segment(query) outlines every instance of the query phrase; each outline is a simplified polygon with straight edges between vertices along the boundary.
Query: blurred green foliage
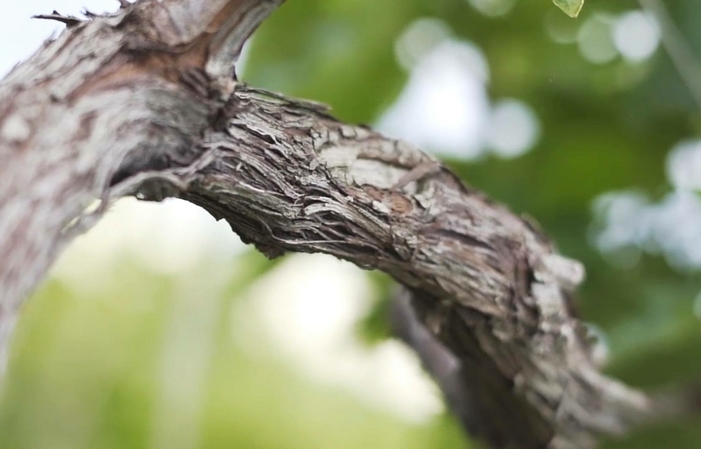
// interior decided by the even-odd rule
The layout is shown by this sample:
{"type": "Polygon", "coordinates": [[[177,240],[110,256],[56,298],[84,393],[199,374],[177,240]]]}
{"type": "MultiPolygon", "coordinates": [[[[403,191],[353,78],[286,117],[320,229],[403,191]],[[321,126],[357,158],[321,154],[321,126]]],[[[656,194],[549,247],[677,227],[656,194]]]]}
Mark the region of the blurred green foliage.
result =
{"type": "Polygon", "coordinates": [[[417,426],[363,403],[336,387],[319,385],[302,376],[267,348],[265,341],[246,342],[257,350],[238,343],[241,338],[259,338],[231,328],[232,316],[236,314],[238,300],[252,282],[275,265],[256,252],[246,252],[230,267],[234,274],[212,294],[212,285],[222,284],[212,272],[227,268],[208,262],[194,272],[176,278],[156,273],[133,258],[125,258],[114,263],[119,279],[95,295],[73,290],[56,280],[50,280],[27,306],[17,336],[5,393],[0,410],[0,447],[17,449],[176,448],[265,448],[288,449],[311,448],[468,448],[459,429],[448,416],[417,426]],[[185,372],[201,369],[205,374],[199,383],[198,401],[186,395],[181,402],[162,404],[163,385],[168,375],[161,370],[166,342],[202,322],[192,315],[211,314],[213,325],[194,331],[209,334],[212,342],[203,345],[187,342],[177,352],[193,358],[173,367],[185,372]],[[158,439],[157,417],[166,415],[166,440],[158,439]],[[200,368],[197,351],[207,347],[211,353],[200,368]],[[173,321],[185,313],[184,328],[172,330],[173,321]],[[195,447],[181,442],[193,432],[197,436],[195,447]]]}
{"type": "MultiPolygon", "coordinates": [[[[395,59],[396,40],[411,22],[427,16],[444,21],[456,38],[471,41],[483,51],[490,67],[489,94],[492,99],[517,98],[531,106],[539,118],[543,134],[536,147],[522,157],[506,160],[488,154],[475,160],[452,159],[447,161],[466,181],[518,212],[533,216],[558,245],[561,252],[585,263],[588,275],[577,305],[584,319],[597,324],[605,333],[610,354],[609,372],[631,384],[651,389],[671,387],[701,377],[701,323],[692,310],[701,285],[698,272],[674,270],[661,256],[644,254],[635,266],[623,268],[610,264],[589,241],[592,201],[602,193],[633,188],[657,199],[673,189],[665,175],[665,161],[670,149],[681,140],[697,136],[701,128],[699,110],[666,53],[661,48],[648,60],[632,63],[618,57],[604,64],[592,64],[580,54],[576,44],[556,44],[546,31],[548,26],[574,30],[596,15],[614,16],[639,7],[637,0],[590,0],[576,21],[570,21],[548,2],[517,0],[507,14],[490,17],[470,6],[480,0],[290,0],[260,29],[252,45],[243,79],[254,85],[329,103],[339,117],[355,122],[374,123],[403,90],[409,75],[395,59]]],[[[118,265],[120,285],[106,284],[99,296],[83,297],[50,280],[26,308],[20,327],[0,414],[0,445],[3,449],[84,448],[147,448],[160,372],[155,365],[175,290],[182,281],[153,274],[133,262],[123,261],[118,265]]],[[[339,392],[301,378],[274,357],[253,357],[224,338],[228,320],[218,320],[215,356],[207,369],[206,396],[201,427],[206,447],[276,448],[467,448],[456,424],[449,417],[414,426],[361,404],[339,392]]],[[[605,448],[701,448],[701,419],[691,418],[645,430],[625,441],[607,441],[605,448]]],[[[701,11],[696,0],[678,0],[666,3],[679,29],[701,59],[701,11]]],[[[200,301],[219,301],[227,311],[233,298],[269,266],[251,255],[243,269],[235,271],[226,290],[200,301]]],[[[387,336],[383,325],[384,303],[380,299],[360,330],[371,342],[387,336]]],[[[379,296],[389,297],[391,289],[383,277],[377,277],[379,296]]],[[[207,269],[187,275],[195,283],[207,284],[207,269]]]]}

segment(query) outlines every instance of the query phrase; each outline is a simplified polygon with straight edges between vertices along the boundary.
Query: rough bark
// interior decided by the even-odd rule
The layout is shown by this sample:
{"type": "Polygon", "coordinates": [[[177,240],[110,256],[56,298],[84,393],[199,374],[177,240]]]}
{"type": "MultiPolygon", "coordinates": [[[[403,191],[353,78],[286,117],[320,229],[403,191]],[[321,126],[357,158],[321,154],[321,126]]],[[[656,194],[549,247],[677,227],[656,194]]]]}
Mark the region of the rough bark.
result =
{"type": "Polygon", "coordinates": [[[439,162],[406,143],[389,139],[364,127],[339,123],[322,105],[288,98],[236,83],[233,65],[246,37],[283,0],[144,0],[111,15],[80,22],[69,20],[69,29],[11,72],[0,84],[0,345],[3,353],[22,303],[63,247],[75,234],[92,226],[112,201],[127,194],[154,201],[174,195],[200,205],[217,218],[227,220],[234,231],[272,258],[287,251],[327,253],[353,262],[361,268],[383,270],[405,286],[424,335],[445,351],[442,360],[453,360],[444,383],[440,363],[433,371],[467,428],[496,448],[593,448],[600,434],[621,434],[651,414],[656,404],[648,397],[600,374],[593,362],[579,324],[570,312],[567,299],[584,277],[581,265],[556,254],[548,239],[526,221],[469,188],[439,162]]]}
{"type": "Polygon", "coordinates": [[[188,164],[198,157],[197,145],[221,106],[234,89],[234,62],[246,38],[267,14],[280,4],[283,0],[181,0],[168,2],[148,1],[126,6],[119,13],[82,22],[75,19],[64,20],[70,27],[54,41],[49,41],[27,61],[14,69],[0,84],[0,291],[0,360],[4,360],[7,342],[22,301],[42,277],[62,246],[77,232],[91,224],[84,212],[98,202],[100,206],[92,218],[96,218],[108,205],[110,186],[142,158],[154,169],[188,164]]]}

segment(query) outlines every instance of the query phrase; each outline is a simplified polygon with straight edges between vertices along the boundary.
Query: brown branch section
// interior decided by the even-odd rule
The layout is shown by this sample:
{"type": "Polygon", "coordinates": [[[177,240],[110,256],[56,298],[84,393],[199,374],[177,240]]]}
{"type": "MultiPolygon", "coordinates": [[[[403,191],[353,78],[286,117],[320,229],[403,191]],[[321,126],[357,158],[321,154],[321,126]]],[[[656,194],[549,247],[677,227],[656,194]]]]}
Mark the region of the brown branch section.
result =
{"type": "Polygon", "coordinates": [[[498,370],[479,349],[479,345],[474,341],[451,342],[452,352],[433,335],[420,320],[417,312],[426,313],[425,306],[433,303],[430,299],[417,295],[413,298],[411,292],[406,290],[393,301],[392,320],[396,334],[417,352],[425,368],[431,373],[443,392],[450,408],[464,428],[476,438],[489,442],[491,446],[501,448],[542,447],[552,438],[553,432],[537,413],[528,413],[529,408],[522,397],[512,394],[512,385],[497,374],[498,370]],[[459,360],[454,354],[464,354],[459,360]]]}
{"type": "Polygon", "coordinates": [[[570,315],[566,297],[583,277],[580,265],[553,253],[550,243],[521,219],[469,189],[446,169],[425,171],[426,175],[395,189],[408,174],[433,162],[430,158],[407,144],[387,139],[367,129],[342,124],[312,107],[240,85],[224,110],[226,127],[206,133],[203,150],[213,162],[205,167],[182,175],[180,196],[204,207],[218,218],[226,219],[240,236],[273,257],[287,251],[328,253],[350,261],[363,268],[384,270],[413,292],[413,304],[426,329],[452,352],[460,364],[460,385],[469,395],[469,407],[456,407],[477,417],[468,427],[498,448],[592,448],[599,433],[621,434],[650,411],[652,403],[643,395],[602,376],[592,362],[577,321],[570,315]]]}
{"type": "Polygon", "coordinates": [[[0,278],[0,349],[4,350],[23,300],[41,279],[65,242],[94,223],[113,200],[126,194],[153,200],[175,195],[202,206],[218,219],[225,219],[242,238],[273,258],[288,251],[327,253],[391,275],[411,292],[403,300],[401,334],[420,353],[468,430],[497,448],[593,448],[600,434],[622,435],[635,423],[649,418],[656,403],[645,395],[601,375],[593,364],[578,321],[570,313],[567,299],[584,277],[581,265],[556,254],[548,240],[525,221],[467,187],[440,163],[408,144],[386,138],[363,127],[340,123],[316,103],[294,100],[235,83],[233,67],[244,40],[282,0],[148,0],[126,5],[117,13],[71,26],[57,41],[48,43],[0,83],[0,278]],[[98,200],[98,212],[83,212],[98,200]]]}

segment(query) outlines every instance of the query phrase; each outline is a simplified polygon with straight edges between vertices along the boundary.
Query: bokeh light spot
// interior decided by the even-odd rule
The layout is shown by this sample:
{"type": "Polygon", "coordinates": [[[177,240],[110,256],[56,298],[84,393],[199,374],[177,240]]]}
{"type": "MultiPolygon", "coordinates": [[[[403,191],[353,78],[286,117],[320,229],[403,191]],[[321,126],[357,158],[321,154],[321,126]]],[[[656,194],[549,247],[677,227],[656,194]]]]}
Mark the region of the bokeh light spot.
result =
{"type": "Polygon", "coordinates": [[[613,39],[616,47],[621,54],[628,60],[635,62],[641,61],[650,57],[657,49],[659,45],[661,36],[660,32],[660,28],[655,18],[651,15],[642,11],[633,11],[625,14],[618,19],[614,26],[613,33],[613,39]]]}
{"type": "Polygon", "coordinates": [[[682,190],[697,190],[701,189],[701,140],[686,140],[675,146],[668,155],[666,165],[668,178],[675,188],[682,190]]]}
{"type": "Polygon", "coordinates": [[[485,86],[489,76],[489,71],[485,56],[473,43],[449,39],[436,46],[420,60],[412,70],[410,80],[397,101],[379,121],[377,128],[385,134],[406,140],[426,150],[463,159],[476,157],[483,151],[482,144],[483,130],[487,127],[488,101],[485,86]]]}
{"type": "Polygon", "coordinates": [[[594,64],[604,64],[613,60],[619,54],[613,42],[612,33],[612,25],[613,19],[608,16],[598,14],[587,19],[578,31],[577,39],[580,52],[585,59],[594,64]]]}
{"type": "Polygon", "coordinates": [[[513,158],[522,155],[535,145],[540,135],[540,123],[534,111],[526,104],[518,100],[506,99],[498,102],[493,106],[487,139],[489,148],[500,156],[506,158],[513,158]]]}
{"type": "Polygon", "coordinates": [[[432,18],[423,18],[412,22],[397,40],[395,47],[396,56],[398,61],[405,69],[410,70],[428,53],[439,44],[449,38],[451,33],[449,28],[443,21],[432,18]]]}

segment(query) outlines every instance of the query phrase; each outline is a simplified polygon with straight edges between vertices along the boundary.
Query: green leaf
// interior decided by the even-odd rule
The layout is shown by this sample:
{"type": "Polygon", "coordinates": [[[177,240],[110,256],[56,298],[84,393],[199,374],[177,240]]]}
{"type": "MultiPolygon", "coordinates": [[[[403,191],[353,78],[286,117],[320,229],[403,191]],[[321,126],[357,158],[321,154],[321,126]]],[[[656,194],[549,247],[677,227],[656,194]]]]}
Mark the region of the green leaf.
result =
{"type": "Polygon", "coordinates": [[[584,4],[584,0],[553,0],[554,3],[568,15],[571,17],[576,18],[581,10],[584,4]]]}

